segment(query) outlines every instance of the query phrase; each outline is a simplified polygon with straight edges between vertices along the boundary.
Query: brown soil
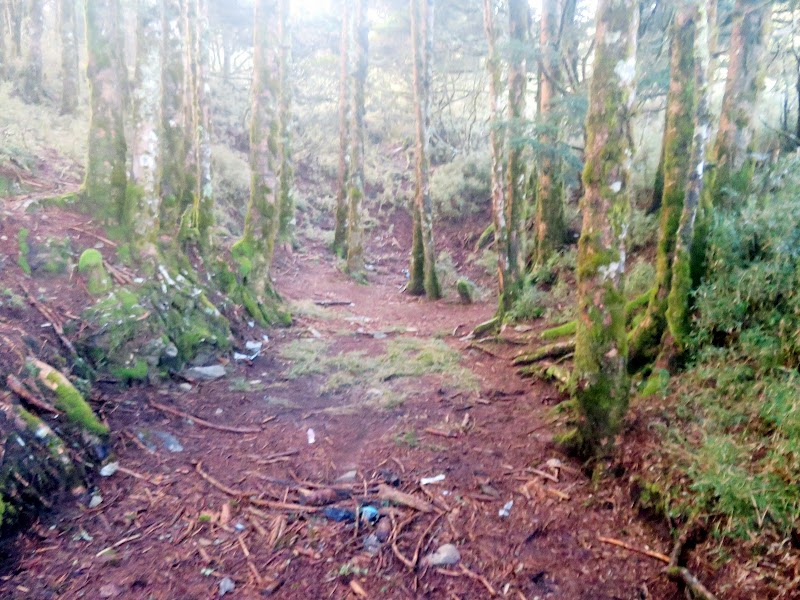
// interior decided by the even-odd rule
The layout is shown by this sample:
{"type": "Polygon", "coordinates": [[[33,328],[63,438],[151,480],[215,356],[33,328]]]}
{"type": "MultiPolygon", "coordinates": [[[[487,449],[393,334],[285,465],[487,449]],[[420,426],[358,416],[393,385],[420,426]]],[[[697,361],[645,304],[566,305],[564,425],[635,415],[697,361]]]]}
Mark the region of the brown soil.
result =
{"type": "MultiPolygon", "coordinates": [[[[643,523],[632,507],[622,479],[593,484],[572,461],[554,449],[547,414],[563,396],[550,385],[520,380],[506,358],[518,351],[515,345],[494,345],[488,354],[460,337],[493,313],[493,304],[460,305],[451,301],[432,302],[403,295],[405,252],[376,232],[369,252],[374,264],[369,285],[358,285],[340,273],[322,247],[280,258],[275,270],[277,287],[285,298],[306,307],[292,328],[271,331],[261,356],[251,363],[231,363],[227,378],[181,391],[178,380],[159,387],[101,388],[97,407],[113,428],[113,446],[122,469],[40,519],[8,544],[0,588],[2,598],[213,598],[225,577],[236,583],[231,598],[386,598],[475,599],[488,597],[590,599],[678,598],[674,585],[664,580],[660,561],[598,541],[598,536],[616,537],[637,548],[668,552],[668,541],[643,523]],[[371,391],[360,383],[326,391],[324,373],[292,378],[280,351],[304,338],[327,342],[327,356],[360,351],[368,358],[380,357],[390,339],[442,340],[462,354],[462,364],[477,377],[478,389],[466,388],[445,373],[396,378],[387,383],[404,394],[399,402],[383,405],[370,400],[371,391]],[[335,485],[347,494],[338,507],[372,504],[394,523],[395,543],[384,543],[373,555],[365,551],[364,542],[375,526],[330,522],[318,509],[298,510],[302,491],[335,485]],[[434,507],[431,514],[385,504],[375,494],[376,484],[386,481],[434,507]],[[454,543],[461,552],[461,564],[440,569],[424,567],[418,559],[446,543],[454,543]],[[254,428],[257,433],[224,432],[152,407],[151,401],[225,427],[254,428]],[[183,451],[170,452],[159,435],[174,435],[183,451]],[[419,478],[445,474],[445,481],[421,487],[419,478]],[[349,301],[353,305],[320,307],[314,301],[349,301]],[[334,484],[347,471],[356,471],[353,482],[334,484]],[[514,500],[508,518],[497,515],[507,501],[514,500]],[[95,509],[87,506],[95,493],[104,499],[95,509]],[[287,508],[263,506],[265,500],[290,504],[287,508]],[[308,444],[308,429],[315,430],[315,443],[308,444]]],[[[70,235],[77,247],[94,247],[98,239],[69,227],[96,232],[85,217],[51,207],[32,216],[16,210],[3,222],[4,287],[25,280],[59,315],[78,315],[89,299],[78,280],[66,275],[28,281],[14,263],[18,227],[36,228],[36,235],[70,235]]],[[[3,308],[2,321],[33,329],[45,323],[31,308],[3,308]]],[[[258,341],[264,333],[254,329],[247,336],[258,341]]]]}

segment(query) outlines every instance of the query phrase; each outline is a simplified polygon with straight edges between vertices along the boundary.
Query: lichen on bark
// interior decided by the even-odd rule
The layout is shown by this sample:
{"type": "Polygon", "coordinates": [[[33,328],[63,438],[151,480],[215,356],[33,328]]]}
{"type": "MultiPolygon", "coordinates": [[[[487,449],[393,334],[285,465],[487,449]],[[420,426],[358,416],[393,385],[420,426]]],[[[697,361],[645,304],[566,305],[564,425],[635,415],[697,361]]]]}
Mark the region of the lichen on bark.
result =
{"type": "Polygon", "coordinates": [[[630,191],[629,187],[632,152],[630,121],[635,89],[635,67],[638,3],[634,0],[601,0],[598,7],[595,40],[595,64],[590,87],[590,100],[586,123],[587,133],[586,160],[583,176],[585,191],[581,204],[583,219],[577,266],[578,302],[574,379],[575,393],[581,413],[578,443],[584,452],[598,454],[608,450],[621,426],[628,402],[629,384],[627,374],[627,340],[625,323],[624,278],[628,221],[630,210],[630,191]]]}

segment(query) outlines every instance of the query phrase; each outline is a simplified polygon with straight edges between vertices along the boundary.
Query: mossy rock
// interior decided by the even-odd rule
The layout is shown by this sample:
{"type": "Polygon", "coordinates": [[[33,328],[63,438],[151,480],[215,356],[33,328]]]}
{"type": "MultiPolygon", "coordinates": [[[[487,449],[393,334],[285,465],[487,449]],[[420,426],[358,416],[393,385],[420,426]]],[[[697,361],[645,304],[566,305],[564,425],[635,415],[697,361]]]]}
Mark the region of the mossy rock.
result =
{"type": "MultiPolygon", "coordinates": [[[[27,240],[28,251],[27,258],[31,274],[40,276],[45,275],[64,274],[69,270],[73,255],[69,239],[48,238],[41,242],[27,240]]],[[[22,257],[22,244],[20,244],[20,257],[22,257]]]]}
{"type": "Polygon", "coordinates": [[[87,276],[87,288],[90,294],[95,295],[101,295],[106,293],[112,289],[113,283],[104,266],[102,253],[95,249],[87,249],[81,255],[78,264],[78,270],[87,276]]]}
{"type": "Polygon", "coordinates": [[[456,287],[460,301],[464,304],[471,304],[473,303],[476,290],[476,285],[466,278],[460,278],[456,283],[456,287]]]}
{"type": "Polygon", "coordinates": [[[209,300],[204,289],[182,274],[175,274],[162,265],[158,269],[161,278],[136,286],[120,287],[85,311],[82,318],[91,326],[79,341],[79,348],[96,367],[128,382],[143,379],[158,366],[176,369],[198,356],[217,357],[229,351],[231,347],[230,323],[209,300]]]}

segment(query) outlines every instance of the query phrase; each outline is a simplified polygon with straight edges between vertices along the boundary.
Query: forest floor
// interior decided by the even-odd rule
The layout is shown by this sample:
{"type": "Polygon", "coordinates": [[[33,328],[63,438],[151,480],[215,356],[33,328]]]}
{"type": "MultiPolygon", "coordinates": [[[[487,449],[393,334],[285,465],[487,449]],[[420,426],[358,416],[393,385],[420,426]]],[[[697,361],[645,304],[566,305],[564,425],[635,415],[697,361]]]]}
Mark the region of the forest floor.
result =
{"type": "MultiPolygon", "coordinates": [[[[678,598],[675,586],[665,580],[659,560],[600,541],[602,535],[621,540],[635,549],[668,552],[669,538],[639,518],[621,478],[595,484],[554,447],[547,413],[564,398],[552,385],[520,379],[508,360],[520,347],[509,342],[478,348],[462,337],[493,313],[492,303],[430,302],[403,294],[405,255],[392,233],[372,236],[370,284],[359,285],[341,273],[324,247],[309,242],[302,253],[283,253],[274,268],[277,288],[292,308],[296,320],[292,328],[245,332],[250,341],[264,344],[255,360],[227,363],[228,376],[209,383],[164,382],[159,388],[103,386],[95,396],[99,410],[112,426],[112,443],[122,469],[33,523],[5,547],[0,592],[2,598],[212,598],[234,585],[229,598],[390,598],[475,599],[487,597],[593,599],[678,598]],[[370,505],[381,511],[379,524],[336,522],[317,503],[348,510],[370,505]],[[447,543],[457,546],[461,560],[455,565],[429,566],[423,558],[447,543]],[[389,506],[393,491],[408,494],[389,506]],[[438,481],[423,485],[420,479],[438,476],[438,481]]],[[[8,210],[2,228],[3,256],[14,257],[18,229],[29,226],[33,237],[62,237],[84,247],[98,245],[99,232],[86,216],[51,207],[31,212],[20,203],[8,210]]],[[[78,316],[89,295],[65,275],[31,281],[8,259],[0,283],[12,295],[24,279],[57,314],[78,316]]],[[[3,316],[22,327],[43,327],[41,314],[7,300],[3,316]]]]}

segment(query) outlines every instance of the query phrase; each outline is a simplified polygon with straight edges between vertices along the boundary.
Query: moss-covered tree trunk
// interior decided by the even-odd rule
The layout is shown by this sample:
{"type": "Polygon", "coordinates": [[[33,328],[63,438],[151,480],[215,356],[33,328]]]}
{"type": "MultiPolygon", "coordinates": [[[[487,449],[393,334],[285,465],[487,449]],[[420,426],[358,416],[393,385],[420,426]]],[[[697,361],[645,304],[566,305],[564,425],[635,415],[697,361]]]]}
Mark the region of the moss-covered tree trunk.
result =
{"type": "Polygon", "coordinates": [[[122,69],[122,60],[118,53],[119,46],[118,37],[122,34],[118,0],[98,0],[85,3],[86,38],[91,112],[88,139],[88,153],[82,195],[90,207],[100,209],[100,214],[115,218],[123,224],[126,220],[126,188],[127,184],[126,161],[127,148],[124,133],[123,115],[125,108],[121,79],[122,69]]]}
{"type": "Polygon", "coordinates": [[[693,53],[695,98],[694,129],[689,161],[685,194],[676,239],[672,270],[671,288],[667,300],[667,326],[676,352],[680,354],[685,351],[690,331],[690,293],[692,289],[692,246],[694,239],[694,231],[704,183],[705,161],[711,125],[711,114],[709,104],[708,77],[712,44],[709,40],[709,32],[717,16],[706,12],[703,0],[691,0],[695,24],[695,32],[693,53]]]}
{"type": "Polygon", "coordinates": [[[429,299],[438,299],[441,295],[435,264],[436,256],[433,232],[433,215],[430,191],[430,107],[434,9],[434,0],[410,0],[413,67],[413,82],[416,132],[415,158],[415,194],[413,204],[413,234],[410,270],[409,293],[417,295],[426,294],[429,299]]]}
{"type": "Polygon", "coordinates": [[[210,111],[210,90],[208,80],[210,65],[210,31],[207,0],[189,0],[195,9],[190,13],[189,30],[193,32],[191,49],[187,53],[192,75],[190,79],[191,86],[186,95],[190,98],[193,129],[191,146],[194,156],[189,166],[195,171],[188,179],[194,183],[193,200],[188,218],[184,219],[185,227],[185,234],[203,250],[210,248],[210,231],[213,224],[213,199],[214,193],[212,171],[212,160],[210,130],[211,126],[210,111]]]}
{"type": "Polygon", "coordinates": [[[670,80],[666,110],[667,114],[664,141],[663,190],[660,205],[660,216],[656,263],[656,283],[643,319],[631,334],[629,342],[629,366],[635,369],[653,360],[660,351],[662,336],[666,328],[667,298],[672,286],[672,272],[677,230],[684,204],[694,133],[696,92],[694,59],[697,11],[691,0],[681,0],[674,15],[671,45],[670,80]]]}
{"type": "Polygon", "coordinates": [[[347,185],[349,180],[350,164],[350,101],[349,82],[350,46],[353,6],[353,0],[344,0],[342,9],[341,22],[338,111],[339,117],[339,144],[334,241],[332,250],[341,257],[346,256],[347,226],[348,207],[347,202],[347,185]]]}
{"type": "MultiPolygon", "coordinates": [[[[279,129],[278,120],[278,76],[276,0],[256,0],[254,7],[254,56],[251,104],[250,141],[250,158],[251,181],[250,198],[246,213],[243,236],[232,249],[234,256],[240,263],[246,289],[259,306],[269,306],[273,301],[274,293],[270,275],[271,266],[279,223],[279,215],[277,170],[279,162],[277,139],[279,129]]],[[[258,317],[259,310],[247,306],[253,317],[258,317]]]]}
{"type": "Polygon", "coordinates": [[[365,193],[364,147],[365,137],[365,91],[368,67],[368,0],[356,0],[353,21],[351,45],[353,52],[352,72],[350,85],[352,122],[351,127],[351,159],[347,199],[348,203],[348,226],[346,270],[351,276],[364,277],[364,258],[362,212],[362,204],[365,193]]]}
{"type": "Polygon", "coordinates": [[[295,209],[293,193],[293,172],[291,142],[292,138],[292,113],[291,109],[292,91],[290,78],[292,41],[290,23],[290,0],[279,0],[279,38],[280,42],[279,65],[280,96],[279,109],[280,132],[279,137],[280,148],[279,181],[279,196],[280,214],[279,237],[282,241],[291,243],[294,237],[295,225],[295,209]]]}
{"type": "Polygon", "coordinates": [[[182,9],[180,0],[161,0],[162,9],[161,14],[162,35],[161,50],[161,127],[159,177],[159,194],[161,201],[160,227],[166,234],[174,236],[177,232],[186,192],[186,129],[188,125],[185,114],[184,45],[182,9]]]}
{"type": "MultiPolygon", "coordinates": [[[[518,296],[521,287],[522,259],[524,255],[523,242],[523,228],[524,222],[522,217],[526,190],[526,172],[523,156],[523,147],[516,134],[506,136],[507,149],[506,156],[507,162],[505,176],[506,224],[508,232],[507,258],[508,262],[508,273],[511,279],[506,281],[505,300],[507,310],[518,296]]],[[[527,0],[508,0],[509,24],[508,96],[507,109],[507,118],[509,131],[518,132],[523,131],[526,106],[527,74],[526,56],[529,42],[529,5],[527,0]]]]}
{"type": "Polygon", "coordinates": [[[751,157],[754,130],[758,112],[758,99],[764,85],[772,7],[772,3],[761,0],[737,0],[733,14],[727,76],[718,131],[712,157],[715,168],[708,190],[710,202],[713,206],[731,207],[733,197],[747,190],[753,173],[753,161],[751,157]]]}
{"type": "Polygon", "coordinates": [[[574,374],[575,392],[582,416],[578,431],[578,443],[585,452],[597,454],[609,449],[622,424],[628,401],[629,387],[627,372],[627,341],[624,310],[624,277],[626,254],[626,235],[630,210],[630,170],[633,151],[630,127],[630,113],[635,95],[636,51],[639,3],[635,0],[599,0],[595,38],[595,62],[590,88],[589,106],[586,123],[587,141],[583,180],[585,191],[581,204],[583,219],[577,266],[578,290],[578,314],[574,374]]]}
{"type": "Polygon", "coordinates": [[[504,185],[505,135],[500,123],[500,95],[502,91],[502,66],[498,47],[498,37],[496,25],[496,17],[497,9],[493,0],[483,0],[484,29],[488,46],[487,67],[489,79],[490,139],[491,161],[491,185],[492,215],[497,256],[498,296],[498,317],[502,316],[512,303],[515,283],[508,260],[509,235],[507,222],[506,191],[504,185]]]}
{"type": "Polygon", "coordinates": [[[35,103],[40,102],[43,91],[43,74],[42,39],[44,23],[43,6],[44,0],[30,0],[29,7],[28,51],[25,63],[22,86],[22,97],[26,102],[35,103]]]}
{"type": "Polygon", "coordinates": [[[61,65],[62,88],[61,93],[61,114],[72,114],[76,109],[78,104],[79,86],[78,80],[79,66],[79,59],[77,29],[76,6],[75,0],[60,0],[61,17],[60,25],[62,58],[61,65]]]}
{"type": "Polygon", "coordinates": [[[561,55],[558,44],[560,20],[559,9],[559,0],[543,0],[540,33],[541,67],[539,73],[539,91],[538,122],[543,131],[540,135],[542,143],[549,147],[541,155],[537,173],[536,210],[534,225],[535,245],[534,260],[535,264],[544,264],[552,254],[562,246],[565,236],[563,185],[560,161],[554,155],[553,147],[557,141],[558,126],[552,114],[555,95],[554,81],[559,80],[561,55]]]}
{"type": "Polygon", "coordinates": [[[137,55],[133,93],[134,109],[131,180],[136,187],[136,206],[131,209],[135,211],[132,221],[134,244],[142,255],[153,258],[156,252],[159,227],[159,216],[160,202],[158,180],[158,169],[161,145],[160,133],[161,69],[161,49],[162,31],[159,0],[139,0],[137,18],[137,55]]]}

